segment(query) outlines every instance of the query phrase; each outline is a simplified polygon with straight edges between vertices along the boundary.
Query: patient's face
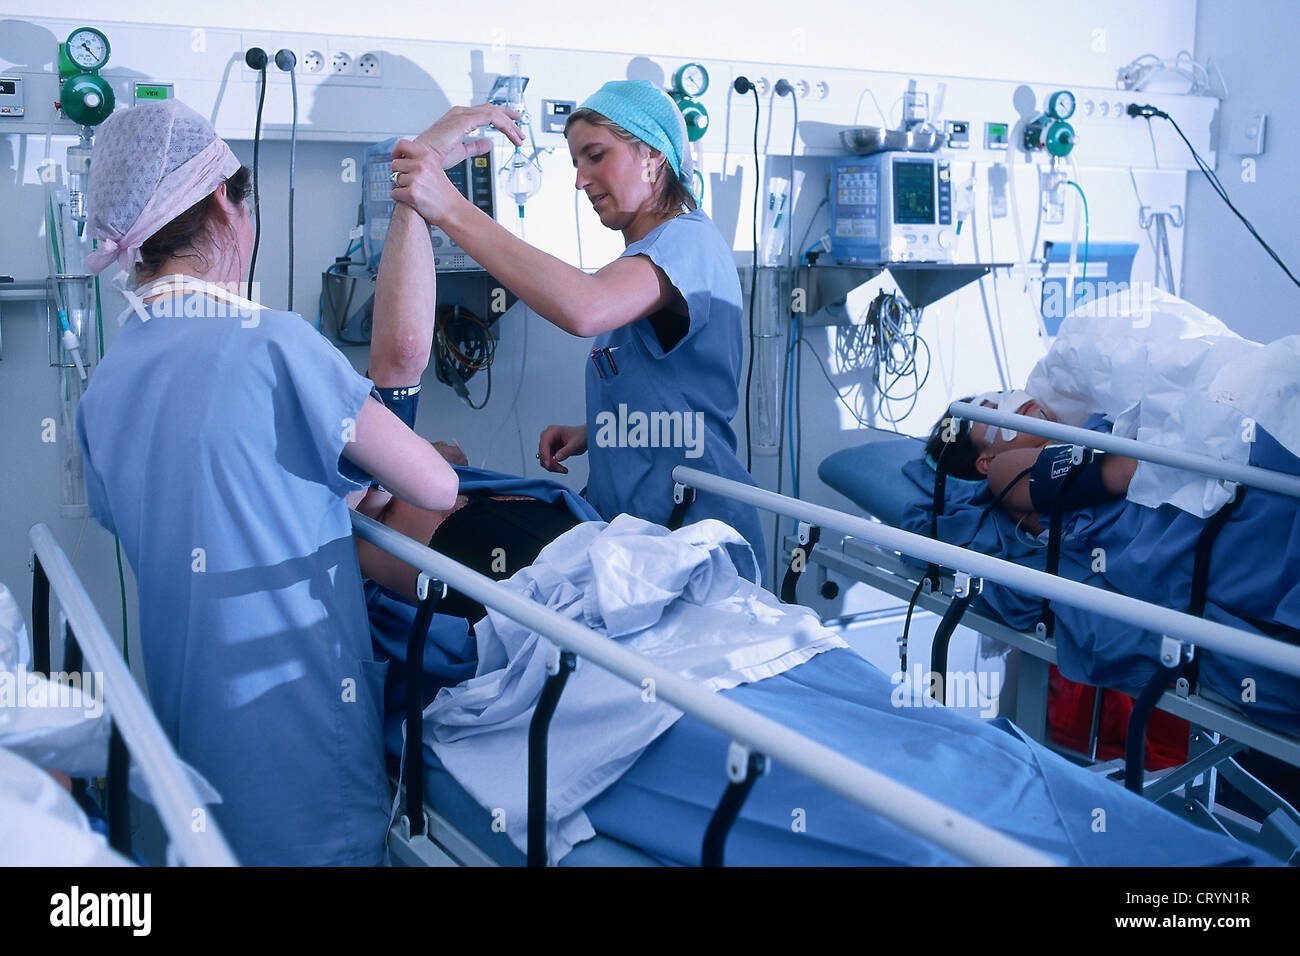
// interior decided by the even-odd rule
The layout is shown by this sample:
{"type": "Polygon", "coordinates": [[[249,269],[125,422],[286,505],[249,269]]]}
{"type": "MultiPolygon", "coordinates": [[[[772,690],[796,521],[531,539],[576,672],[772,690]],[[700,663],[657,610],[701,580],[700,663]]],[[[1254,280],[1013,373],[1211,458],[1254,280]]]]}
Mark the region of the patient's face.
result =
{"type": "MultiPolygon", "coordinates": [[[[1041,448],[1051,441],[1044,437],[1032,435],[1022,431],[1016,433],[1014,437],[1009,439],[1004,436],[1003,429],[976,422],[971,428],[969,435],[980,451],[980,461],[991,458],[1010,450],[1022,448],[1041,448]]],[[[1016,414],[1053,421],[1059,420],[1051,410],[1039,404],[1036,400],[1031,399],[1014,410],[1016,414]]],[[[980,403],[985,407],[995,408],[996,404],[988,399],[980,403]]],[[[977,467],[981,466],[977,460],[977,467]]]]}

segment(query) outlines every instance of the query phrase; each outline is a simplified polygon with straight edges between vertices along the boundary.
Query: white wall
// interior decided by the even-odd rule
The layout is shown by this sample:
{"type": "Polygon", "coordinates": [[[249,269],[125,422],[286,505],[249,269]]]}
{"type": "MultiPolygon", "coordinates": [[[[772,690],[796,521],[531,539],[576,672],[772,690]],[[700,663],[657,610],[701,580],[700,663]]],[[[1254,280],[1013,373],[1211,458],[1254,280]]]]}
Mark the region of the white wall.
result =
{"type": "MultiPolygon", "coordinates": [[[[771,73],[878,70],[945,76],[956,91],[959,77],[1080,87],[1111,88],[1116,67],[1149,50],[1168,55],[1193,44],[1197,9],[1193,0],[1146,1],[1136,10],[1128,0],[1105,0],[1090,6],[984,0],[912,0],[907,4],[835,0],[799,8],[766,0],[743,4],[662,3],[657,5],[542,4],[442,5],[436,17],[425,2],[356,3],[327,0],[310,5],[310,22],[304,23],[301,4],[237,1],[197,8],[118,0],[109,13],[117,24],[168,22],[220,31],[274,47],[275,35],[310,30],[327,35],[484,44],[495,58],[512,49],[560,48],[592,52],[591,63],[617,51],[620,76],[633,56],[652,56],[669,69],[689,59],[769,66],[771,73]]],[[[38,424],[56,405],[55,384],[34,309],[5,306],[0,401],[6,409],[0,436],[7,450],[0,482],[0,578],[27,602],[25,529],[37,519],[48,522],[70,553],[85,530],[77,563],[98,606],[115,622],[117,585],[111,540],[97,526],[58,519],[54,453],[38,441],[38,424]]],[[[471,412],[428,375],[419,426],[426,436],[460,438],[475,464],[534,474],[537,430],[551,422],[577,422],[582,416],[581,364],[588,346],[518,308],[504,318],[492,401],[484,412],[471,412]]],[[[297,174],[298,199],[295,308],[314,315],[321,270],[343,251],[360,190],[339,176],[342,161],[360,157],[361,143],[299,142],[297,174]]],[[[937,363],[910,427],[922,432],[951,396],[996,385],[982,309],[973,287],[926,312],[926,332],[937,363]]],[[[45,274],[40,234],[41,194],[34,171],[44,151],[43,128],[20,135],[0,124],[0,273],[30,278],[45,274]]],[[[38,8],[44,32],[31,44],[34,9],[0,14],[0,66],[42,70],[73,20],[96,24],[104,5],[51,0],[38,8]]],[[[844,504],[812,477],[822,456],[858,439],[810,359],[803,375],[805,497],[844,504]]],[[[569,256],[575,228],[568,158],[561,152],[548,158],[547,188],[529,208],[528,239],[569,256]]],[[[1133,237],[1137,204],[1126,174],[1090,169],[1082,145],[1080,177],[1092,199],[1094,238],[1133,237]]],[[[1032,306],[1006,279],[999,282],[1017,382],[1035,357],[1032,306]]],[[[750,173],[711,196],[720,227],[747,261],[750,173]]],[[[263,212],[267,223],[283,222],[288,145],[277,139],[263,148],[263,212]]],[[[271,304],[281,304],[289,286],[284,232],[274,226],[265,232],[257,271],[271,304]]],[[[802,234],[819,200],[828,160],[814,156],[797,161],[811,183],[794,223],[802,234]]],[[[598,241],[589,209],[580,211],[588,267],[615,254],[617,236],[598,241]]],[[[1141,173],[1140,185],[1182,201],[1183,173],[1141,173]]],[[[1015,239],[1006,219],[993,235],[997,259],[1009,261],[1015,239]]],[[[746,167],[747,138],[731,135],[727,172],[746,167]]],[[[124,52],[143,43],[128,25],[110,29],[124,52]]],[[[722,172],[721,143],[710,137],[706,169],[722,172]]],[[[1033,171],[1020,171],[1022,207],[1032,207],[1033,171]]],[[[776,483],[771,459],[756,459],[756,476],[767,486],[776,483]]],[[[772,128],[770,152],[779,158],[790,133],[772,128]]],[[[730,129],[742,131],[752,115],[736,105],[730,129]]],[[[154,64],[113,60],[124,68],[147,73],[154,64]]],[[[359,369],[365,366],[365,349],[345,349],[359,369]]],[[[252,158],[249,142],[231,144],[245,162],[252,158]]],[[[248,84],[228,94],[250,104],[248,84]]],[[[825,356],[825,331],[809,334],[825,356]]],[[[580,463],[570,480],[578,488],[585,477],[580,463]]],[[[1044,237],[1068,239],[1068,225],[1044,237]]],[[[1031,208],[1022,208],[1022,219],[1032,231],[1031,208]]],[[[438,77],[444,89],[464,80],[438,77]]],[[[717,96],[727,77],[714,77],[717,96]]],[[[28,112],[47,111],[32,99],[28,112]]],[[[129,604],[135,590],[127,569],[129,604]]],[[[55,139],[55,156],[68,144],[55,139]]]]}
{"type": "MultiPolygon", "coordinates": [[[[1300,105],[1296,101],[1295,43],[1300,34],[1300,5],[1280,0],[1202,0],[1197,17],[1196,52],[1199,59],[1212,58],[1226,77],[1229,96],[1223,102],[1217,131],[1220,154],[1217,173],[1234,204],[1296,275],[1300,274],[1300,188],[1296,176],[1296,157],[1300,147],[1300,105]],[[1241,126],[1248,113],[1267,112],[1265,153],[1247,158],[1231,148],[1230,133],[1241,126]]],[[[1184,258],[1185,283],[1179,292],[1245,337],[1265,342],[1300,332],[1300,291],[1249,233],[1200,175],[1189,177],[1184,258]]]]}

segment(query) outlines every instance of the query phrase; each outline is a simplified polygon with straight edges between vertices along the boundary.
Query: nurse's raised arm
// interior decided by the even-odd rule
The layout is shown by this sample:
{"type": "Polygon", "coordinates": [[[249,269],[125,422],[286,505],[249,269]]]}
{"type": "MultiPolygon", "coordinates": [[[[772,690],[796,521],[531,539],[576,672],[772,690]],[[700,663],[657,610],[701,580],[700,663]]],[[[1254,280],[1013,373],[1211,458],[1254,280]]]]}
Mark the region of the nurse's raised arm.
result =
{"type": "MultiPolygon", "coordinates": [[[[394,147],[392,168],[398,175],[392,198],[413,207],[427,222],[440,226],[462,248],[537,313],[569,333],[586,338],[616,329],[679,303],[679,295],[662,271],[643,255],[620,258],[591,275],[520,240],[462,196],[446,177],[439,157],[418,143],[400,142],[394,147]]],[[[682,210],[676,195],[663,184],[678,181],[666,154],[641,142],[625,142],[608,128],[581,120],[570,124],[567,135],[576,172],[575,187],[585,192],[605,227],[623,232],[625,243],[635,242],[682,210]]]]}

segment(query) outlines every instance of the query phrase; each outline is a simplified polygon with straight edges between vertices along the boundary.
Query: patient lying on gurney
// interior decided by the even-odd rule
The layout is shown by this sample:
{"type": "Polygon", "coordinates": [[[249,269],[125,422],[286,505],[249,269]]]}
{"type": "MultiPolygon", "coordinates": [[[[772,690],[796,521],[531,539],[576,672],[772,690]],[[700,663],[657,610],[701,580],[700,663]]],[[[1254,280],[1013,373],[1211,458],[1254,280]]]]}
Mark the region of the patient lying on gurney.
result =
{"type": "MultiPolygon", "coordinates": [[[[1070,465],[1072,445],[1052,444],[1048,438],[968,421],[957,422],[947,415],[933,427],[925,448],[930,460],[942,466],[947,473],[973,482],[984,478],[999,504],[1013,519],[1036,534],[1043,530],[1038,517],[1052,509],[1070,465]]],[[[1080,475],[1064,493],[1061,503],[1067,509],[1089,507],[1125,497],[1138,462],[1125,456],[1086,452],[1080,475]]],[[[1021,390],[980,396],[977,401],[983,406],[1055,422],[1058,416],[1021,390]]]]}

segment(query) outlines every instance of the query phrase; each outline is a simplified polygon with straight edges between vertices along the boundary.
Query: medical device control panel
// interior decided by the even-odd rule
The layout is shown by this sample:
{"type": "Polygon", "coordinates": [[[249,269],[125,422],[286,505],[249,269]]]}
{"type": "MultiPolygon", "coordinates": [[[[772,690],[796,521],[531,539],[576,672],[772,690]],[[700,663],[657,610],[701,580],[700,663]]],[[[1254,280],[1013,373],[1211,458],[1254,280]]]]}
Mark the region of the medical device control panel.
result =
{"type": "Polygon", "coordinates": [[[865,157],[846,157],[833,163],[831,255],[840,264],[916,261],[950,261],[954,258],[955,235],[952,225],[951,171],[949,162],[931,154],[888,152],[865,157]]]}
{"type": "MultiPolygon", "coordinates": [[[[377,272],[381,255],[395,204],[391,197],[392,184],[390,179],[394,138],[369,147],[366,151],[363,169],[363,243],[366,262],[372,273],[377,272]]],[[[445,171],[451,183],[470,201],[489,216],[495,218],[495,177],[492,166],[492,158],[489,154],[471,157],[445,171]]],[[[430,230],[436,271],[479,271],[483,268],[475,261],[440,228],[434,225],[430,230]]]]}
{"type": "Polygon", "coordinates": [[[21,118],[25,113],[25,106],[23,94],[23,78],[15,76],[2,76],[0,80],[0,117],[10,117],[21,118]]]}

